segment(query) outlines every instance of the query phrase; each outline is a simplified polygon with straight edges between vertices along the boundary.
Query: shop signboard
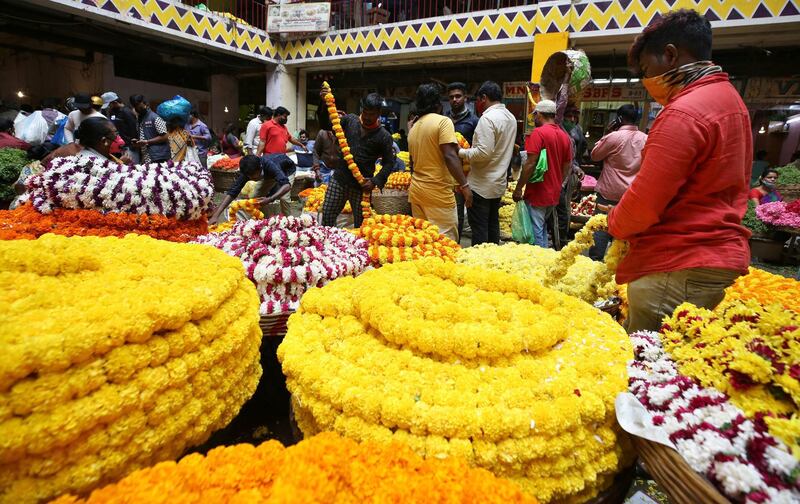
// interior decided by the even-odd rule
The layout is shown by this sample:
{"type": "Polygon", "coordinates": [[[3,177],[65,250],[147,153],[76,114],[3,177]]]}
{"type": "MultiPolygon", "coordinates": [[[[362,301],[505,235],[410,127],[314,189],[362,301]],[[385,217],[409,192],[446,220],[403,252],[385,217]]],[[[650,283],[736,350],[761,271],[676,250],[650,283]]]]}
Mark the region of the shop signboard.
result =
{"type": "Polygon", "coordinates": [[[269,5],[267,28],[268,33],[303,33],[324,32],[328,30],[330,18],[330,2],[317,2],[313,3],[293,3],[269,5]]]}
{"type": "Polygon", "coordinates": [[[745,89],[744,98],[746,102],[759,102],[782,103],[790,102],[800,100],[800,77],[793,78],[749,78],[745,89]]]}
{"type": "Polygon", "coordinates": [[[503,82],[503,95],[504,99],[526,99],[527,95],[527,83],[524,81],[515,81],[511,82],[503,82]]]}
{"type": "Polygon", "coordinates": [[[647,94],[644,88],[640,86],[633,86],[629,85],[619,86],[602,86],[592,85],[583,90],[582,96],[582,100],[587,101],[639,101],[647,99],[647,94]]]}

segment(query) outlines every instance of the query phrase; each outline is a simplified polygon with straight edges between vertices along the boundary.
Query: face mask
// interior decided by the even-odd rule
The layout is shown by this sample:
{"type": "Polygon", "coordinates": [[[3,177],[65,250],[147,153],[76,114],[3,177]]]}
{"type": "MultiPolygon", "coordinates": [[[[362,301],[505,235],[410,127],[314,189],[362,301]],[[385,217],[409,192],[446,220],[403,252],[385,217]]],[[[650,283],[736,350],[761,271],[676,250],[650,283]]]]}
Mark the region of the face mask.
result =
{"type": "Polygon", "coordinates": [[[486,109],[486,104],[485,100],[479,100],[475,102],[475,105],[476,111],[478,115],[482,115],[486,109]]]}
{"type": "Polygon", "coordinates": [[[669,76],[678,69],[675,69],[661,75],[649,78],[642,79],[642,84],[654,100],[663,106],[665,106],[669,101],[683,86],[678,87],[678,86],[669,84],[669,76]]]}
{"type": "Polygon", "coordinates": [[[376,120],[375,122],[369,123],[365,122],[363,114],[358,117],[360,118],[359,119],[361,124],[365,129],[370,130],[376,129],[380,126],[380,122],[376,120]]]}
{"type": "Polygon", "coordinates": [[[696,61],[668,71],[661,75],[649,78],[644,78],[641,82],[653,99],[665,107],[670,100],[688,85],[704,77],[722,72],[721,67],[715,65],[710,61],[696,61]]]}
{"type": "Polygon", "coordinates": [[[762,185],[768,189],[773,190],[775,189],[776,184],[772,182],[769,182],[765,180],[762,180],[762,185]]]}

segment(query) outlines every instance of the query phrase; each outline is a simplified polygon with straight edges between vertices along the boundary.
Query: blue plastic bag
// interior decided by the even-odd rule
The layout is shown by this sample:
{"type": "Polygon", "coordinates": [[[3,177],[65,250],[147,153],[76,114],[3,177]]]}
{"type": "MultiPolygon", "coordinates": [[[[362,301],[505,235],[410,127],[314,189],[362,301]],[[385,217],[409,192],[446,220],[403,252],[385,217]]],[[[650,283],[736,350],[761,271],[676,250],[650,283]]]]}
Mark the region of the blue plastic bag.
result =
{"type": "Polygon", "coordinates": [[[523,201],[517,201],[512,217],[511,229],[512,231],[512,238],[515,242],[525,244],[531,244],[533,241],[533,226],[527,204],[523,201]]]}
{"type": "Polygon", "coordinates": [[[65,126],[69,118],[65,116],[55,122],[56,126],[56,131],[51,139],[51,143],[58,145],[64,145],[68,143],[65,134],[65,126]]]}
{"type": "Polygon", "coordinates": [[[179,95],[177,95],[170,100],[163,102],[158,106],[156,111],[158,115],[168,122],[174,118],[178,118],[182,127],[188,122],[192,106],[190,102],[179,95]]]}

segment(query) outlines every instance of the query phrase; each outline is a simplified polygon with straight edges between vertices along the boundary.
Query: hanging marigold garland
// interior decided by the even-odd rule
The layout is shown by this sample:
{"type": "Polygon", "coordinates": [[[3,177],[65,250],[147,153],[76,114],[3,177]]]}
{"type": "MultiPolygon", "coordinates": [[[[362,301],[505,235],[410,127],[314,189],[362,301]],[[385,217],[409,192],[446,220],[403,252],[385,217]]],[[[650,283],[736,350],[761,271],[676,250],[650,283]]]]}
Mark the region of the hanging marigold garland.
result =
{"type": "MultiPolygon", "coordinates": [[[[358,183],[363,184],[365,180],[355,162],[343,130],[333,94],[326,80],[321,87],[325,93],[324,98],[332,125],[334,133],[336,137],[348,168],[358,183]]],[[[361,204],[362,210],[362,216],[365,220],[371,216],[370,197],[370,192],[364,191],[362,194],[362,200],[361,204]]]]}

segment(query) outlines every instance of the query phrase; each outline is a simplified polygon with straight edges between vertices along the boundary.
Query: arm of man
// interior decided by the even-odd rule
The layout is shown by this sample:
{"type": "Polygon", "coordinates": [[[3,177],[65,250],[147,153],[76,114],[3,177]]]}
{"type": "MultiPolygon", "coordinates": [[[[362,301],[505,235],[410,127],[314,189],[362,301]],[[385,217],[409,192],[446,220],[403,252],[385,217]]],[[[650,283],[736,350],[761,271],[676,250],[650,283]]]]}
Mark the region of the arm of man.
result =
{"type": "Polygon", "coordinates": [[[458,184],[465,201],[465,207],[469,209],[472,205],[472,192],[465,175],[464,175],[461,161],[458,155],[458,146],[454,143],[440,144],[440,149],[444,157],[448,171],[458,184]]]}
{"type": "Polygon", "coordinates": [[[612,136],[614,134],[610,134],[603,137],[597,142],[592,150],[591,155],[592,161],[598,162],[603,160],[611,154],[616,146],[612,136]]]}
{"type": "Polygon", "coordinates": [[[70,114],[64,128],[64,132],[65,138],[68,143],[72,143],[75,141],[74,136],[75,125],[73,121],[73,118],[70,114]]]}
{"type": "Polygon", "coordinates": [[[209,219],[209,224],[216,224],[225,209],[229,206],[232,201],[238,197],[248,180],[244,174],[239,173],[234,183],[227,192],[220,204],[217,206],[209,219]]]}
{"type": "Polygon", "coordinates": [[[296,146],[301,147],[306,151],[304,152],[309,152],[307,146],[303,144],[297,139],[290,135],[289,140],[290,143],[296,146]]]}
{"type": "Polygon", "coordinates": [[[379,174],[372,179],[373,183],[380,188],[383,189],[387,181],[390,174],[394,168],[396,158],[392,144],[391,139],[383,145],[382,161],[381,161],[383,168],[379,174]]]}
{"type": "Polygon", "coordinates": [[[200,133],[201,134],[192,136],[193,139],[198,140],[202,140],[205,142],[210,142],[212,137],[211,136],[210,131],[207,126],[201,126],[200,133]]]}
{"type": "Polygon", "coordinates": [[[494,153],[496,144],[495,126],[489,117],[481,117],[474,132],[473,141],[473,145],[468,149],[459,149],[459,157],[467,159],[471,162],[476,161],[482,162],[490,159],[494,153]]]}
{"type": "Polygon", "coordinates": [[[710,138],[707,129],[685,114],[679,111],[665,110],[662,114],[660,127],[656,129],[649,135],[640,170],[630,187],[624,194],[619,204],[612,209],[608,217],[610,234],[619,239],[626,239],[645,231],[660,220],[665,209],[678,193],[696,167],[696,159],[710,138]]]}

